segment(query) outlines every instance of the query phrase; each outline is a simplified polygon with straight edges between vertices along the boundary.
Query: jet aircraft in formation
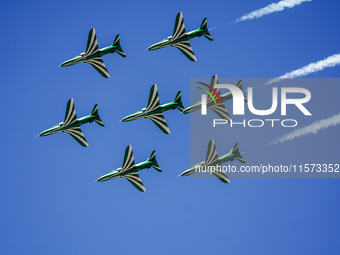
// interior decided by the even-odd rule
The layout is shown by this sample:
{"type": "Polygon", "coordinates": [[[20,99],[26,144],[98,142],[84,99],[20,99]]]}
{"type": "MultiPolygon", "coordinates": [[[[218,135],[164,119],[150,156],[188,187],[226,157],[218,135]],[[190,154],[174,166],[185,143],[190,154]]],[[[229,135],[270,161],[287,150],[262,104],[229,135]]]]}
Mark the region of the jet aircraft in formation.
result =
{"type": "MultiPolygon", "coordinates": [[[[201,25],[198,29],[186,33],[182,12],[179,12],[176,17],[176,20],[173,35],[168,37],[157,43],[150,46],[147,50],[151,51],[162,48],[168,46],[172,47],[176,47],[188,58],[192,61],[197,61],[196,57],[190,45],[189,40],[193,38],[202,36],[202,35],[211,41],[213,40],[211,36],[207,27],[207,20],[208,19],[204,18],[201,25]]],[[[101,49],[99,49],[96,35],[95,28],[92,28],[89,33],[87,44],[86,51],[75,57],[64,62],[59,66],[63,67],[73,65],[81,62],[86,63],[90,63],[103,77],[108,78],[110,77],[109,73],[102,59],[102,56],[107,54],[116,52],[123,57],[127,57],[126,56],[120,44],[120,38],[119,33],[116,37],[112,45],[101,49]]]]}
{"type": "Polygon", "coordinates": [[[97,179],[98,182],[106,181],[118,177],[125,178],[132,184],[140,191],[144,192],[146,190],[139,176],[138,171],[148,168],[152,167],[159,172],[163,172],[162,171],[158,164],[156,160],[156,151],[152,152],[150,157],[146,161],[136,164],[135,165],[133,153],[131,144],[125,150],[124,160],[122,167],[112,171],[105,175],[104,175],[97,179]]]}
{"type": "Polygon", "coordinates": [[[62,67],[73,65],[82,62],[86,63],[90,63],[104,78],[109,78],[110,76],[104,63],[102,59],[102,56],[107,54],[116,52],[123,57],[127,57],[126,56],[121,47],[120,42],[120,38],[119,33],[116,37],[112,45],[101,49],[99,49],[97,40],[96,35],[95,29],[94,28],[89,31],[87,44],[86,51],[75,57],[62,63],[61,66],[62,67]]]}
{"type": "MultiPolygon", "coordinates": [[[[155,83],[151,88],[147,107],[122,119],[123,123],[141,118],[151,119],[165,134],[171,134],[162,112],[178,108],[184,114],[201,109],[203,103],[199,102],[185,109],[184,108],[181,99],[181,91],[178,92],[174,101],[160,106],[157,86],[155,83]]],[[[175,24],[173,35],[149,47],[148,51],[159,49],[167,46],[176,47],[191,61],[197,61],[196,57],[190,45],[189,40],[196,37],[201,37],[202,35],[212,42],[213,40],[207,27],[207,19],[204,18],[201,25],[198,29],[186,33],[182,12],[178,12],[175,24]]],[[[116,37],[112,45],[99,49],[94,27],[89,32],[86,51],[75,57],[62,63],[61,67],[73,65],[81,62],[91,64],[104,78],[109,78],[110,76],[102,59],[103,55],[116,52],[123,57],[127,57],[121,48],[119,33],[116,37]]],[[[58,132],[68,133],[83,146],[87,148],[88,144],[80,128],[81,125],[95,121],[101,126],[105,126],[104,125],[98,114],[98,104],[95,105],[90,115],[77,119],[73,98],[68,101],[64,121],[40,133],[39,136],[46,136],[54,134],[58,132]]],[[[98,183],[118,177],[125,178],[129,181],[140,191],[145,191],[145,188],[138,174],[139,170],[152,167],[160,172],[162,171],[156,160],[156,151],[152,152],[150,157],[146,161],[136,164],[135,163],[131,144],[125,150],[123,166],[104,175],[97,179],[98,183]]],[[[202,167],[214,165],[219,166],[223,163],[236,159],[245,164],[245,162],[241,155],[237,144],[224,156],[218,158],[214,140],[209,142],[206,160],[195,165],[181,174],[181,176],[186,176],[197,172],[196,170],[197,166],[202,167]]],[[[231,119],[224,105],[219,105],[215,103],[217,98],[223,102],[233,98],[232,93],[227,93],[220,96],[220,90],[214,86],[218,83],[217,75],[212,77],[210,85],[210,91],[204,90],[211,96],[207,101],[207,108],[211,109],[217,113],[220,117],[227,120],[231,119]]],[[[218,172],[214,171],[213,174],[222,181],[226,183],[230,182],[227,176],[224,172],[218,172]]],[[[236,85],[241,89],[241,81],[236,85]]],[[[200,83],[208,87],[208,84],[200,83]]]]}
{"type": "Polygon", "coordinates": [[[206,159],[206,160],[198,163],[182,173],[181,174],[180,176],[186,176],[199,172],[197,169],[205,169],[205,171],[209,171],[215,176],[223,182],[225,183],[229,183],[230,181],[228,177],[225,172],[222,171],[221,164],[236,159],[242,163],[245,163],[245,161],[242,157],[239,151],[239,146],[237,142],[234,147],[226,154],[222,156],[218,157],[214,139],[209,142],[207,150],[206,159]],[[221,171],[216,171],[216,169],[218,169],[221,171]]]}
{"type": "Polygon", "coordinates": [[[189,60],[193,61],[197,61],[196,57],[190,45],[189,40],[193,38],[203,36],[207,38],[208,40],[213,41],[213,39],[210,34],[207,27],[207,20],[208,19],[204,18],[201,25],[198,29],[186,33],[182,12],[179,12],[176,17],[175,25],[173,35],[168,37],[157,43],[150,46],[147,50],[151,51],[166,47],[167,46],[173,47],[177,47],[189,60]]]}
{"type": "Polygon", "coordinates": [[[181,91],[178,92],[176,96],[174,101],[163,105],[160,105],[157,86],[155,83],[151,88],[147,107],[142,109],[142,110],[128,116],[124,117],[121,121],[126,122],[134,120],[141,118],[150,119],[166,134],[170,134],[170,130],[168,127],[163,114],[164,111],[172,110],[177,108],[182,112],[184,109],[181,99],[181,91]]]}
{"type": "Polygon", "coordinates": [[[85,147],[89,146],[84,136],[80,127],[81,125],[95,121],[97,123],[101,126],[105,126],[104,125],[98,114],[98,105],[96,104],[93,109],[90,115],[77,119],[73,98],[68,100],[65,116],[64,122],[60,122],[59,124],[52,127],[40,133],[38,136],[46,136],[54,134],[60,132],[64,133],[68,133],[79,143],[85,147]]]}

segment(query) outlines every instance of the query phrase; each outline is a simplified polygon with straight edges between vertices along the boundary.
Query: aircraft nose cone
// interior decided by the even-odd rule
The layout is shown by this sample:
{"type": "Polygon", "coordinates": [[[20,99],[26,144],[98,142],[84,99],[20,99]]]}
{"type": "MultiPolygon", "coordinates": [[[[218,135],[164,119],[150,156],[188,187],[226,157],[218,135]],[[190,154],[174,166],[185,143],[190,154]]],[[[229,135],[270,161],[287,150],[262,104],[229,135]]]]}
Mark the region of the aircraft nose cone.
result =
{"type": "Polygon", "coordinates": [[[63,62],[60,66],[60,67],[64,67],[68,66],[72,64],[72,62],[68,60],[68,61],[63,62]]]}
{"type": "Polygon", "coordinates": [[[149,51],[151,51],[156,49],[157,45],[152,45],[146,49],[149,51]]]}
{"type": "Polygon", "coordinates": [[[39,136],[40,137],[45,136],[47,132],[45,131],[41,132],[38,136],[37,134],[37,138],[39,136]]]}
{"type": "Polygon", "coordinates": [[[130,115],[125,117],[120,121],[125,122],[131,121],[135,119],[136,119],[137,116],[135,115],[130,115]]]}

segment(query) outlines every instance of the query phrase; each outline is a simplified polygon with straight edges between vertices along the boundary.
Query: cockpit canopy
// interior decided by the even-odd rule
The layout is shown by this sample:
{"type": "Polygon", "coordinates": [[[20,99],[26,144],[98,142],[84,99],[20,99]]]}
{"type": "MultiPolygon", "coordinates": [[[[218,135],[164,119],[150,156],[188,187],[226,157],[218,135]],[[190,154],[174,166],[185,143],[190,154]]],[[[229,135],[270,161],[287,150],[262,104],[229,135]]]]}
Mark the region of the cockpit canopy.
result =
{"type": "Polygon", "coordinates": [[[79,56],[82,56],[82,58],[85,54],[85,52],[83,52],[79,54],[81,55],[79,56]]]}
{"type": "Polygon", "coordinates": [[[61,122],[60,121],[59,126],[62,126],[63,122],[61,122]]]}

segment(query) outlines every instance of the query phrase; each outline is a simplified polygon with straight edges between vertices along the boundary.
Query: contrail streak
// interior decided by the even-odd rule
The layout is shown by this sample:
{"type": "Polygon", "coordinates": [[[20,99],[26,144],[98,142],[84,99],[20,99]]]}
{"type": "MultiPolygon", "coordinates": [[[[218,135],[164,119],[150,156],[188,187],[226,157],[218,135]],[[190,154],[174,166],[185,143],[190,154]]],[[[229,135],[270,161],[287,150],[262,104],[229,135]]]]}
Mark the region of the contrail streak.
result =
{"type": "Polygon", "coordinates": [[[285,134],[282,136],[275,139],[267,145],[271,145],[279,143],[283,143],[308,134],[316,134],[319,130],[329,128],[327,127],[335,126],[340,124],[340,113],[329,118],[317,121],[309,125],[302,128],[299,128],[294,131],[290,133],[285,134]]]}
{"type": "Polygon", "coordinates": [[[291,8],[304,2],[309,2],[313,0],[283,0],[277,3],[273,3],[265,7],[254,11],[244,15],[240,18],[235,21],[238,22],[256,18],[259,18],[265,15],[267,15],[276,12],[282,11],[286,8],[291,8]]]}
{"type": "Polygon", "coordinates": [[[330,56],[323,60],[318,61],[314,63],[311,63],[303,67],[293,71],[287,73],[277,78],[272,79],[265,84],[267,85],[278,82],[282,79],[291,78],[295,78],[304,76],[309,74],[312,73],[320,71],[328,67],[333,67],[340,64],[340,54],[335,54],[331,56],[330,56]]]}

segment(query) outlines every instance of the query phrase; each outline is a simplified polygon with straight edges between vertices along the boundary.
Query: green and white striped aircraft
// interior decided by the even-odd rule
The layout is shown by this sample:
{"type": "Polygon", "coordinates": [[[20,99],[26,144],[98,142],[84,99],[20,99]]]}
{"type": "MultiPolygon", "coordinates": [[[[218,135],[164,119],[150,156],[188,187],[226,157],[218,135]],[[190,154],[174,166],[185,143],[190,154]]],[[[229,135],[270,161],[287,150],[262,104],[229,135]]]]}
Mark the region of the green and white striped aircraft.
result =
{"type": "Polygon", "coordinates": [[[37,136],[46,136],[54,134],[59,132],[66,133],[70,134],[75,140],[83,146],[87,148],[88,144],[80,128],[81,125],[95,121],[97,123],[101,126],[105,126],[104,125],[98,114],[98,105],[96,104],[93,109],[90,115],[77,119],[74,103],[73,99],[69,99],[66,110],[64,122],[61,122],[57,125],[53,126],[53,127],[42,132],[37,136]]]}
{"type": "Polygon", "coordinates": [[[185,28],[182,12],[179,12],[176,17],[176,20],[173,35],[168,37],[157,43],[152,45],[146,50],[150,50],[148,51],[159,49],[168,46],[173,47],[177,47],[186,57],[192,61],[197,61],[193,51],[190,45],[189,40],[193,38],[203,36],[207,38],[208,40],[213,41],[213,39],[210,34],[207,27],[207,20],[208,19],[204,18],[201,25],[198,29],[186,33],[185,28]]]}
{"type": "Polygon", "coordinates": [[[112,45],[101,49],[99,49],[97,40],[96,35],[95,29],[94,28],[89,31],[87,44],[86,51],[75,57],[62,63],[61,66],[62,67],[73,65],[81,62],[86,63],[90,63],[104,78],[109,78],[110,76],[102,59],[102,56],[107,54],[116,52],[123,57],[127,57],[126,56],[121,47],[120,42],[120,38],[119,33],[116,37],[112,45]]]}
{"type": "Polygon", "coordinates": [[[154,84],[151,88],[147,107],[142,109],[142,110],[128,116],[124,117],[121,121],[126,122],[134,120],[141,118],[150,119],[166,134],[171,134],[163,115],[163,112],[170,110],[178,109],[182,112],[184,109],[181,99],[181,91],[178,92],[176,96],[174,101],[160,106],[160,103],[158,93],[157,84],[154,84]]]}
{"type": "Polygon", "coordinates": [[[122,167],[112,171],[105,175],[104,175],[97,179],[97,183],[98,182],[106,181],[118,177],[125,178],[132,184],[140,191],[144,192],[146,190],[139,176],[138,171],[143,169],[152,167],[159,172],[163,172],[162,171],[158,164],[156,160],[156,151],[152,152],[150,157],[146,161],[136,164],[135,165],[133,153],[131,144],[125,150],[124,160],[122,167]]]}
{"type": "Polygon", "coordinates": [[[208,145],[206,157],[206,160],[196,164],[189,169],[183,172],[180,176],[187,176],[199,172],[209,172],[225,183],[229,183],[230,181],[226,174],[222,169],[221,164],[236,159],[242,163],[245,163],[245,161],[242,157],[239,151],[239,146],[237,142],[234,147],[226,154],[220,157],[218,157],[216,148],[214,140],[211,140],[208,145]]]}
{"type": "MultiPolygon", "coordinates": [[[[221,118],[226,120],[231,121],[231,118],[224,104],[223,105],[219,104],[219,100],[216,94],[217,93],[220,97],[221,101],[224,102],[233,98],[233,96],[231,92],[221,95],[220,90],[219,88],[215,88],[215,85],[218,84],[218,79],[217,75],[214,75],[211,79],[210,85],[216,92],[216,93],[209,89],[209,92],[205,90],[210,96],[207,100],[207,109],[211,109],[212,110],[221,118]]],[[[185,109],[183,112],[185,114],[195,111],[200,110],[202,107],[202,102],[200,101],[185,109]]],[[[240,79],[237,84],[237,87],[241,89],[242,91],[242,82],[240,79]]],[[[245,102],[247,102],[247,100],[245,96],[244,97],[245,102]]]]}

